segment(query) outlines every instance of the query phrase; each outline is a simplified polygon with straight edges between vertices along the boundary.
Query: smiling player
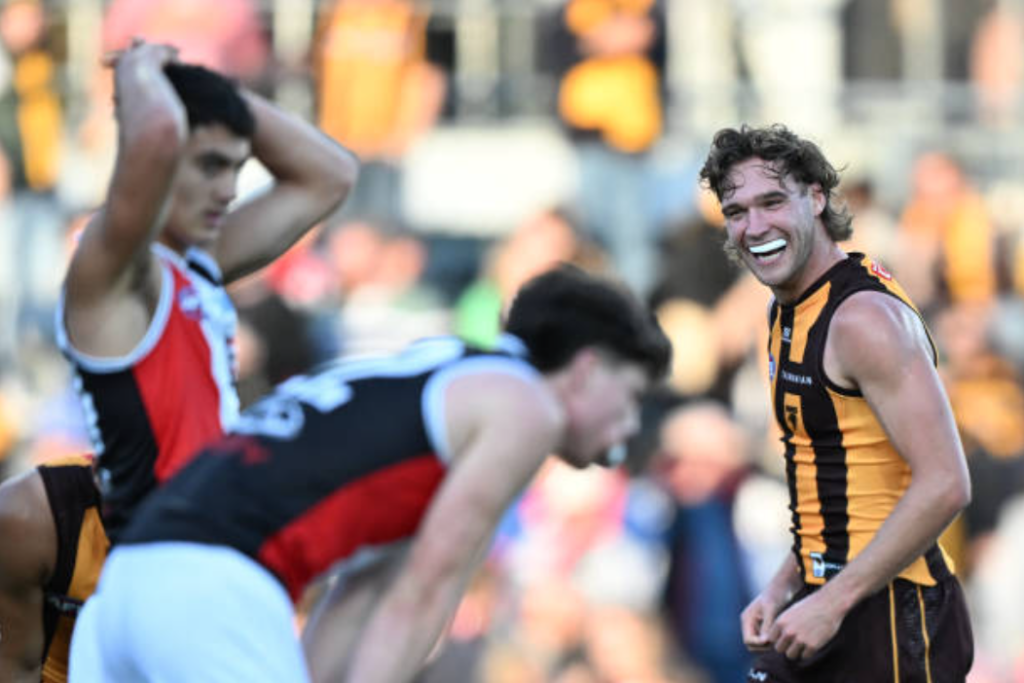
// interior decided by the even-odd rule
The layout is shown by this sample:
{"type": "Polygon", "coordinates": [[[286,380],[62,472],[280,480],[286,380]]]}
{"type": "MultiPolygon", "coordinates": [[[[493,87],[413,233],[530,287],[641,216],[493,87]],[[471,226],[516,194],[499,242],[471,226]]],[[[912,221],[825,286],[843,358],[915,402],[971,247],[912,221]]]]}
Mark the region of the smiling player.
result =
{"type": "Polygon", "coordinates": [[[970,484],[964,455],[949,403],[935,368],[936,352],[921,316],[886,269],[863,254],[846,254],[836,243],[851,235],[851,220],[834,196],[840,177],[817,146],[781,126],[743,128],[718,131],[700,177],[718,195],[726,221],[728,249],[772,292],[769,341],[772,407],[783,436],[792,515],[793,551],[765,590],[742,612],[741,623],[745,644],[761,653],[747,678],[751,683],[826,681],[963,681],[973,658],[971,630],[961,588],[937,537],[970,499],[970,484]]]}

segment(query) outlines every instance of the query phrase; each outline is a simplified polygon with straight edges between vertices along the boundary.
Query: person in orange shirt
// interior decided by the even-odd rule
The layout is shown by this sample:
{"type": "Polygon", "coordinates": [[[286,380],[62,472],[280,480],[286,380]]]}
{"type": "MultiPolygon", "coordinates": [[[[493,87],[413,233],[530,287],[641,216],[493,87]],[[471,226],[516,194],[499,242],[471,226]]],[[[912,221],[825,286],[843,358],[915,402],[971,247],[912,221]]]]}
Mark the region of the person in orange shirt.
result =
{"type": "Polygon", "coordinates": [[[606,248],[618,273],[637,292],[645,295],[653,283],[656,266],[657,218],[652,204],[653,194],[648,156],[661,138],[664,126],[660,59],[662,35],[660,6],[653,0],[570,0],[565,6],[560,20],[574,42],[576,53],[559,86],[558,115],[577,148],[579,163],[579,207],[584,231],[606,248]]]}
{"type": "Polygon", "coordinates": [[[430,10],[421,3],[410,0],[337,0],[323,15],[314,47],[320,129],[358,154],[362,164],[360,182],[345,207],[346,215],[375,217],[387,220],[401,220],[402,181],[401,162],[411,146],[434,125],[442,109],[446,91],[445,74],[427,59],[426,32],[430,10]]]}
{"type": "Polygon", "coordinates": [[[921,156],[914,164],[912,196],[900,219],[897,262],[893,264],[922,309],[933,303],[990,303],[997,293],[995,229],[982,197],[971,185],[962,168],[948,155],[936,151],[921,156]]]}
{"type": "Polygon", "coordinates": [[[59,286],[59,274],[53,267],[61,251],[62,208],[56,191],[63,153],[64,106],[59,87],[60,66],[48,42],[48,16],[44,4],[38,0],[11,0],[0,5],[0,49],[10,58],[10,80],[0,91],[0,167],[0,175],[8,178],[7,184],[0,178],[0,210],[9,209],[9,215],[3,217],[4,228],[0,232],[0,363],[16,360],[22,343],[33,338],[25,332],[34,331],[44,338],[51,334],[49,319],[59,286]]]}

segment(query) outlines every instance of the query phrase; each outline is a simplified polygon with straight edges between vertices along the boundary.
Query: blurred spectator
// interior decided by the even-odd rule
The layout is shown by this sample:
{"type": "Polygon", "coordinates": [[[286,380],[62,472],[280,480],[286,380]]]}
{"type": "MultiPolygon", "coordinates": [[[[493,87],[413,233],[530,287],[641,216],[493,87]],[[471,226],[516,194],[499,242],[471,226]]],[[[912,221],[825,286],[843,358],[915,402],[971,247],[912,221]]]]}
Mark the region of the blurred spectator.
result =
{"type": "Polygon", "coordinates": [[[1024,389],[1016,368],[991,345],[989,332],[993,324],[993,309],[985,306],[959,304],[944,310],[937,318],[934,328],[943,361],[943,377],[965,449],[974,491],[971,504],[964,513],[966,540],[969,544],[966,557],[956,559],[964,574],[969,575],[977,555],[983,551],[988,536],[996,526],[1005,502],[1024,488],[1024,389]]]}
{"type": "MultiPolygon", "coordinates": [[[[794,129],[809,131],[816,135],[831,133],[842,122],[838,96],[842,86],[842,9],[847,0],[731,0],[738,23],[738,42],[747,75],[756,92],[760,118],[767,122],[785,122],[794,129]]],[[[917,2],[900,3],[904,5],[921,5],[917,2]]]]}
{"type": "Polygon", "coordinates": [[[108,7],[104,23],[103,47],[106,51],[122,49],[136,36],[155,42],[167,43],[178,47],[181,61],[202,65],[250,84],[257,82],[263,75],[267,65],[268,45],[258,3],[252,0],[113,0],[108,7]]]}
{"type": "Polygon", "coordinates": [[[569,213],[559,209],[552,209],[529,217],[510,234],[495,245],[483,266],[481,275],[458,297],[455,308],[455,329],[457,334],[469,341],[486,347],[494,342],[500,330],[501,314],[521,285],[531,278],[553,268],[564,261],[587,267],[592,251],[577,233],[569,213]]]}
{"type": "Polygon", "coordinates": [[[346,223],[331,231],[327,238],[327,253],[335,275],[341,307],[336,327],[342,355],[357,355],[394,350],[417,338],[447,333],[450,328],[450,315],[441,297],[423,277],[428,255],[425,243],[416,235],[398,226],[361,220],[346,223]]]}
{"type": "Polygon", "coordinates": [[[663,136],[662,62],[663,58],[663,8],[654,0],[567,0],[561,19],[575,42],[575,52],[559,86],[558,114],[577,146],[579,162],[579,206],[584,230],[608,251],[615,269],[638,294],[646,295],[654,280],[659,222],[654,213],[654,192],[648,154],[663,136]]]}
{"type": "Polygon", "coordinates": [[[733,525],[733,505],[738,491],[748,472],[747,437],[720,404],[708,402],[686,404],[670,414],[661,426],[661,448],[653,465],[656,473],[674,499],[675,513],[669,536],[670,562],[665,600],[669,619],[678,647],[707,672],[712,683],[728,683],[743,680],[751,660],[742,640],[739,615],[753,597],[747,558],[742,550],[733,525]]]}
{"type": "Polygon", "coordinates": [[[713,312],[709,307],[695,301],[679,297],[662,303],[657,310],[657,317],[673,346],[673,355],[667,384],[673,392],[682,397],[697,397],[713,394],[719,397],[728,388],[718,381],[723,378],[720,371],[723,363],[721,352],[721,341],[714,323],[713,312]]]}
{"type": "MultiPolygon", "coordinates": [[[[724,223],[718,202],[712,193],[698,187],[696,194],[698,214],[672,228],[662,241],[659,273],[649,299],[675,349],[669,385],[678,394],[685,397],[710,396],[728,402],[732,376],[742,360],[746,345],[741,353],[732,353],[718,325],[717,307],[737,281],[742,272],[725,251],[724,223]]],[[[729,316],[734,327],[737,322],[735,309],[729,316]]],[[[758,313],[757,323],[763,323],[763,306],[758,313]]]]}
{"type": "Polygon", "coordinates": [[[426,32],[429,10],[425,3],[412,0],[337,0],[323,11],[314,50],[319,104],[319,125],[327,133],[354,151],[362,161],[358,184],[345,206],[344,216],[369,216],[391,221],[402,221],[402,183],[401,164],[403,157],[413,144],[434,125],[444,103],[446,84],[445,74],[426,59],[426,32]]]}
{"type": "Polygon", "coordinates": [[[0,84],[0,213],[6,213],[0,232],[0,364],[11,361],[26,330],[48,337],[51,327],[52,308],[56,300],[61,270],[53,266],[60,261],[62,216],[54,191],[57,183],[63,135],[63,107],[58,79],[59,66],[48,45],[48,18],[45,7],[39,0],[8,0],[0,8],[0,42],[11,64],[9,83],[0,84]]]}
{"type": "Polygon", "coordinates": [[[588,616],[585,641],[587,658],[594,676],[591,680],[598,682],[612,681],[617,682],[636,681],[646,683],[701,683],[703,678],[678,669],[673,660],[671,648],[659,622],[649,614],[615,605],[595,607],[588,616]]]}
{"type": "Polygon", "coordinates": [[[519,599],[515,636],[518,646],[548,674],[547,678],[568,667],[582,656],[584,632],[589,605],[586,596],[570,581],[563,577],[545,577],[533,581],[524,586],[519,599]]]}
{"type": "Polygon", "coordinates": [[[900,219],[898,256],[892,265],[909,294],[923,311],[946,302],[991,302],[997,291],[995,249],[995,231],[982,198],[969,181],[961,167],[949,156],[938,152],[929,152],[918,158],[913,168],[912,193],[900,219]]]}
{"type": "Polygon", "coordinates": [[[10,399],[6,395],[7,383],[4,371],[0,371],[0,483],[13,473],[10,460],[20,436],[20,431],[16,411],[10,399]]]}
{"type": "Polygon", "coordinates": [[[698,186],[697,202],[698,214],[670,229],[662,241],[659,279],[650,296],[652,306],[656,308],[668,299],[681,298],[693,301],[708,307],[714,306],[738,278],[742,270],[726,255],[724,223],[719,204],[713,193],[698,186]]]}
{"type": "Polygon", "coordinates": [[[242,406],[245,407],[291,376],[310,370],[319,359],[313,336],[312,321],[306,312],[293,306],[263,278],[252,278],[230,288],[238,312],[239,327],[236,337],[237,369],[237,387],[242,406]]]}
{"type": "Polygon", "coordinates": [[[1006,505],[984,556],[980,559],[967,589],[970,598],[979,662],[989,673],[989,679],[980,678],[984,683],[1021,682],[1024,678],[1024,612],[1021,608],[1024,603],[1024,584],[1020,577],[1020,568],[1024,562],[1024,545],[1020,541],[1024,533],[1024,494],[1019,494],[1006,505]]]}
{"type": "Polygon", "coordinates": [[[895,217],[878,202],[874,183],[868,177],[851,182],[842,188],[843,195],[853,218],[853,237],[841,245],[846,252],[854,251],[868,254],[885,265],[890,265],[893,261],[897,224],[895,217]]]}
{"type": "Polygon", "coordinates": [[[1010,4],[994,3],[986,13],[975,30],[970,51],[970,74],[977,91],[980,121],[988,125],[1004,128],[1014,122],[1018,114],[1024,76],[1024,27],[1018,9],[1010,4]]]}

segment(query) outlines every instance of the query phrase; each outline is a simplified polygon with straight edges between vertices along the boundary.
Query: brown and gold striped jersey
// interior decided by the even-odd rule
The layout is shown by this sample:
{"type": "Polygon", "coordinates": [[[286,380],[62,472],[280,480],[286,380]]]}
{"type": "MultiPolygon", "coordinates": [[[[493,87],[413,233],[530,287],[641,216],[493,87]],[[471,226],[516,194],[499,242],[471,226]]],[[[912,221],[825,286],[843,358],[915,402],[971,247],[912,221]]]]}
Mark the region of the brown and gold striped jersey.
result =
{"type": "Polygon", "coordinates": [[[67,681],[68,659],[71,635],[78,612],[85,600],[94,592],[109,544],[99,513],[100,497],[94,482],[91,460],[84,457],[73,457],[42,465],[38,469],[45,488],[56,527],[58,543],[56,564],[52,577],[44,589],[43,619],[45,634],[42,674],[42,683],[63,683],[67,681]]]}
{"type": "MultiPolygon", "coordinates": [[[[823,359],[830,322],[840,303],[858,291],[875,291],[895,297],[917,312],[901,287],[881,265],[861,254],[853,253],[831,268],[793,304],[772,303],[770,313],[769,368],[774,414],[783,434],[795,553],[805,582],[820,585],[837,573],[870,542],[907,489],[911,475],[910,468],[891,443],[861,392],[837,386],[825,375],[823,359]]],[[[952,561],[937,543],[898,576],[922,585],[931,585],[952,572],[952,561]]]]}

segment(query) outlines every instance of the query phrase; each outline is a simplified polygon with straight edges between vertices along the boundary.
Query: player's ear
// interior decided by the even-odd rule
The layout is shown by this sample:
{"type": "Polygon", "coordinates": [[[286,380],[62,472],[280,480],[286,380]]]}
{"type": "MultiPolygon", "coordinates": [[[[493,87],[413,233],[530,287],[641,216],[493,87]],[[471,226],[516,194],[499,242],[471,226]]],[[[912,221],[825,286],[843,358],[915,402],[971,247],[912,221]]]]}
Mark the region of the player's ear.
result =
{"type": "Polygon", "coordinates": [[[827,203],[827,197],[819,183],[813,183],[807,187],[811,198],[815,216],[820,216],[824,210],[827,203]]]}
{"type": "Polygon", "coordinates": [[[569,362],[568,370],[569,384],[572,389],[578,389],[584,387],[588,383],[593,372],[600,360],[600,356],[594,348],[590,347],[584,347],[577,351],[569,362]]]}

